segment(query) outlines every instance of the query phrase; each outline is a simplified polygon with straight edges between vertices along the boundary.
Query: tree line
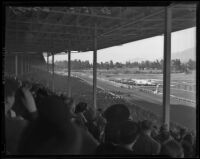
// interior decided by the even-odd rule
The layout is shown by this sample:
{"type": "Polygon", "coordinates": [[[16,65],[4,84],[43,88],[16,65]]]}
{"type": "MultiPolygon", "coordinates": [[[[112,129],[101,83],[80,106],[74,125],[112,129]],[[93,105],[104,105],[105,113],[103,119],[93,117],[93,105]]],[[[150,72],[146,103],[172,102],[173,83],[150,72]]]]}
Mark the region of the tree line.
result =
{"type": "MultiPolygon", "coordinates": [[[[128,61],[125,63],[118,62],[114,63],[111,59],[109,62],[103,62],[97,63],[97,68],[100,69],[108,69],[106,70],[117,68],[138,68],[139,70],[150,69],[163,70],[163,59],[161,59],[162,60],[148,61],[148,60],[140,62],[132,62],[128,61]]],[[[196,68],[196,63],[195,61],[190,59],[186,62],[181,62],[181,60],[179,59],[174,59],[172,60],[171,61],[171,70],[177,72],[187,72],[191,70],[195,70],[196,68]]],[[[78,60],[74,60],[72,61],[71,62],[71,68],[74,69],[92,69],[93,65],[88,60],[84,61],[78,60]]],[[[56,61],[55,64],[57,68],[67,68],[68,66],[68,61],[56,61]]]]}

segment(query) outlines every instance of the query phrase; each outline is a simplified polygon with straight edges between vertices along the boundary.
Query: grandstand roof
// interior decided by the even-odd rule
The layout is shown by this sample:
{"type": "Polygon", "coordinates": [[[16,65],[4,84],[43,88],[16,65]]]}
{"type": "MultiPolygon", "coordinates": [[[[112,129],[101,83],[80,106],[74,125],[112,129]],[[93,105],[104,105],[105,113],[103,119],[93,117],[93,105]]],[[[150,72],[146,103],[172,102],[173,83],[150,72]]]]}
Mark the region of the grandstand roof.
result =
{"type": "MultiPolygon", "coordinates": [[[[28,54],[40,54],[43,52],[59,53],[67,50],[78,51],[92,51],[94,48],[94,32],[95,26],[97,31],[97,49],[101,49],[124,44],[130,42],[163,34],[164,32],[164,7],[96,7],[20,7],[6,6],[6,20],[5,35],[6,39],[5,48],[7,53],[18,52],[22,52],[28,54]]],[[[176,31],[196,26],[196,3],[191,4],[178,4],[172,5],[172,31],[176,31]]]]}

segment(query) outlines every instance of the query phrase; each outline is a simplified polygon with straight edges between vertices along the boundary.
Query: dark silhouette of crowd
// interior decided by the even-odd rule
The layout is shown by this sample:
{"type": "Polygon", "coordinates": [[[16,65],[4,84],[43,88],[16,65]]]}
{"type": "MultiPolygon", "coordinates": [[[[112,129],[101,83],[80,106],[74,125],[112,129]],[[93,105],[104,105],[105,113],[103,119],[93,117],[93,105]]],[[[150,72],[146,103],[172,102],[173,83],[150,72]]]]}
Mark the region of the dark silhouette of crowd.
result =
{"type": "Polygon", "coordinates": [[[39,155],[43,154],[52,155],[54,154],[59,155],[120,155],[143,156],[177,157],[181,158],[186,157],[196,157],[196,136],[185,129],[182,129],[175,131],[167,129],[167,125],[163,125],[159,128],[154,122],[149,120],[135,121],[131,116],[129,108],[123,104],[113,104],[104,110],[100,108],[95,113],[93,108],[88,106],[87,103],[83,102],[76,104],[73,99],[66,96],[66,94],[60,92],[58,93],[53,92],[45,86],[35,81],[29,80],[24,81],[7,75],[4,80],[4,94],[5,136],[6,154],[23,155],[39,155]]]}

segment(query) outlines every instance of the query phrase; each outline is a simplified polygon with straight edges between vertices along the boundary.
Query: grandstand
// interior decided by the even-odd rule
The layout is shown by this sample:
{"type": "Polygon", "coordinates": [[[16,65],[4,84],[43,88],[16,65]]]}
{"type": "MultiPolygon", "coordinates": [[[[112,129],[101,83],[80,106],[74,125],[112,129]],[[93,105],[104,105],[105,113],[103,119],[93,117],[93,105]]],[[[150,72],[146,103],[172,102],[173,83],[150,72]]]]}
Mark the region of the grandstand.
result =
{"type": "MultiPolygon", "coordinates": [[[[180,30],[196,26],[196,3],[170,3],[166,6],[136,7],[19,7],[6,4],[5,9],[6,16],[5,31],[4,64],[4,77],[5,81],[11,79],[22,83],[19,88],[24,86],[28,83],[34,88],[42,92],[34,91],[36,97],[34,98],[38,110],[42,109],[38,107],[43,101],[40,101],[41,96],[55,95],[63,98],[72,99],[75,105],[81,102],[85,102],[89,108],[85,110],[86,114],[84,120],[96,119],[100,109],[104,111],[110,106],[118,103],[126,105],[130,112],[130,118],[139,123],[146,120],[149,120],[159,127],[166,124],[166,131],[174,133],[178,130],[186,130],[196,134],[196,125],[195,108],[174,104],[178,101],[174,97],[172,105],[170,103],[170,81],[171,41],[171,32],[180,30]],[[98,50],[124,44],[130,42],[164,34],[164,61],[162,98],[158,97],[160,92],[159,87],[161,84],[153,79],[117,79],[110,80],[97,78],[97,58],[98,50]],[[89,51],[93,51],[93,71],[90,75],[82,73],[72,72],[71,67],[71,54],[74,54],[89,51]],[[64,51],[68,56],[68,70],[67,75],[62,72],[56,72],[54,65],[54,56],[64,51]],[[47,61],[44,59],[43,52],[47,53],[47,61]],[[89,113],[90,108],[93,113],[91,118],[89,113]],[[49,56],[52,56],[52,62],[49,61],[49,56]]],[[[86,138],[87,142],[92,145],[88,150],[71,150],[69,145],[67,154],[90,154],[92,148],[96,148],[96,142],[86,138]]],[[[19,154],[25,152],[30,153],[32,147],[26,149],[26,142],[22,142],[22,146],[19,154]]],[[[96,134],[89,125],[87,130],[101,144],[101,136],[96,137],[96,134]]],[[[43,151],[47,152],[46,148],[41,146],[42,151],[36,149],[34,153],[43,151]]],[[[63,153],[62,148],[59,150],[55,149],[56,154],[63,153]]],[[[192,99],[189,103],[196,104],[196,109],[198,102],[192,99]]],[[[82,143],[83,149],[88,144],[82,143]]],[[[179,89],[177,85],[172,89],[179,89]]],[[[33,121],[34,117],[28,120],[33,121]]],[[[54,144],[54,140],[49,142],[54,144]]],[[[14,155],[17,152],[13,150],[14,155]]]]}

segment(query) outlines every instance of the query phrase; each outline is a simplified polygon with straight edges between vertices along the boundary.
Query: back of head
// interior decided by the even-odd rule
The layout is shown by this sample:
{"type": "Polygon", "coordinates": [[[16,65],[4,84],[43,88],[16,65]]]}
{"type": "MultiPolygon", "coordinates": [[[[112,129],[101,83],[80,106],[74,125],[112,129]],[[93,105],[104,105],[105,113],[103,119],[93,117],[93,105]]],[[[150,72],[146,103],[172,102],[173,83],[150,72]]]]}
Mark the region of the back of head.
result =
{"type": "Polygon", "coordinates": [[[191,144],[193,144],[193,139],[192,135],[188,133],[188,134],[185,135],[183,139],[185,141],[191,144]]]}
{"type": "Polygon", "coordinates": [[[6,79],[5,82],[4,86],[4,90],[5,98],[9,96],[14,96],[14,94],[16,91],[18,87],[18,85],[17,81],[16,81],[13,79],[6,79]]]}
{"type": "Polygon", "coordinates": [[[32,88],[32,84],[27,80],[22,82],[22,86],[27,88],[30,89],[32,88]]]}
{"type": "Polygon", "coordinates": [[[168,141],[162,145],[160,153],[160,155],[162,155],[175,158],[182,158],[184,155],[183,150],[181,146],[177,141],[173,140],[170,140],[168,141]]]}
{"type": "Polygon", "coordinates": [[[162,133],[165,132],[163,133],[168,132],[167,125],[165,124],[163,125],[161,125],[160,129],[160,133],[162,133]]]}
{"type": "Polygon", "coordinates": [[[187,131],[186,128],[181,128],[180,130],[180,134],[182,138],[186,135],[187,131]]]}
{"type": "Polygon", "coordinates": [[[75,108],[75,113],[80,113],[84,112],[87,108],[87,104],[83,102],[81,102],[77,104],[75,108]]]}
{"type": "Polygon", "coordinates": [[[5,114],[9,114],[7,113],[13,108],[15,101],[16,98],[15,97],[16,91],[18,87],[18,84],[16,80],[9,78],[7,79],[5,79],[4,88],[4,100],[5,104],[4,107],[5,105],[4,109],[5,107],[4,111],[5,109],[5,114]]]}
{"type": "Polygon", "coordinates": [[[75,128],[73,124],[69,121],[69,112],[67,108],[67,107],[62,100],[55,96],[50,96],[43,99],[40,106],[38,110],[39,114],[39,116],[37,120],[33,122],[31,122],[24,132],[19,152],[25,154],[58,154],[77,153],[78,150],[76,149],[77,145],[76,145],[75,141],[77,137],[77,133],[75,128]]]}
{"type": "Polygon", "coordinates": [[[119,136],[121,145],[122,144],[129,144],[133,143],[136,139],[138,135],[139,131],[137,123],[136,123],[132,121],[125,121],[121,123],[120,128],[120,134],[119,136]]]}
{"type": "Polygon", "coordinates": [[[141,131],[147,131],[152,130],[153,125],[151,121],[147,120],[143,120],[141,123],[141,131]]]}
{"type": "Polygon", "coordinates": [[[73,153],[78,153],[79,149],[76,149],[80,147],[78,146],[76,140],[77,136],[77,132],[75,128],[71,123],[67,123],[61,127],[62,126],[53,125],[55,124],[45,122],[40,120],[36,120],[28,125],[23,132],[19,148],[19,154],[23,154],[36,155],[45,154],[47,155],[52,154],[56,154],[61,155],[70,153],[75,154],[73,153]]]}
{"type": "Polygon", "coordinates": [[[119,137],[120,127],[120,123],[107,123],[105,127],[104,134],[105,132],[105,142],[107,143],[111,143],[118,144],[119,142],[119,137]]]}
{"type": "Polygon", "coordinates": [[[43,98],[40,103],[40,107],[38,107],[38,110],[40,118],[41,118],[48,122],[59,125],[67,122],[68,120],[69,122],[70,115],[69,110],[67,106],[64,102],[63,100],[62,100],[58,97],[54,95],[50,96],[48,96],[43,98]]]}
{"type": "Polygon", "coordinates": [[[170,139],[170,133],[167,128],[167,125],[162,125],[160,128],[160,142],[163,143],[170,139]]]}
{"type": "Polygon", "coordinates": [[[121,104],[117,104],[113,105],[107,108],[103,114],[104,117],[106,118],[107,122],[119,122],[124,121],[129,119],[130,114],[129,110],[125,105],[121,104]]]}

